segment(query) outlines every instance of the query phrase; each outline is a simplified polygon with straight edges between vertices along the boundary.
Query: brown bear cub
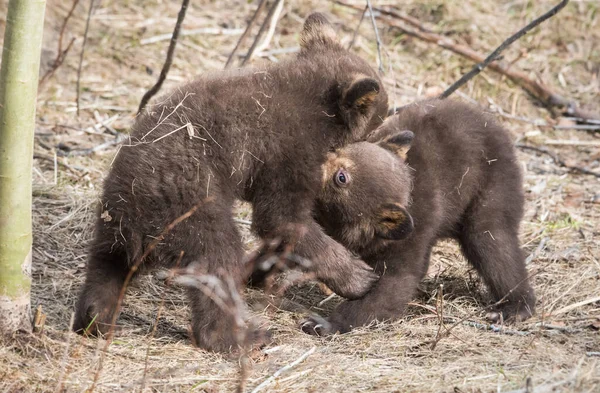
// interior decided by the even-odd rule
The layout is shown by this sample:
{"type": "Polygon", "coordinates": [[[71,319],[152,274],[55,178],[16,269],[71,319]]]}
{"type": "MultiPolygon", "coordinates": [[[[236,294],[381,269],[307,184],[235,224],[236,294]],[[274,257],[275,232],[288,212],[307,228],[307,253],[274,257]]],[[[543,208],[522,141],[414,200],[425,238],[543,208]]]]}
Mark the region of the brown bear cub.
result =
{"type": "Polygon", "coordinates": [[[465,256],[483,278],[495,301],[503,300],[499,308],[488,315],[493,320],[523,320],[534,314],[535,295],[529,284],[525,264],[518,237],[519,225],[522,218],[524,200],[520,170],[509,133],[479,109],[457,101],[432,99],[408,106],[387,120],[366,139],[377,144],[361,143],[352,144],[330,154],[327,163],[323,165],[323,188],[315,209],[316,219],[332,237],[362,257],[382,277],[364,298],[343,302],[328,319],[329,326],[317,325],[317,320],[308,320],[302,329],[314,335],[348,331],[353,327],[364,325],[376,320],[391,320],[400,317],[407,303],[415,294],[418,284],[427,272],[431,250],[438,239],[451,238],[458,240],[465,256]],[[390,151],[397,152],[393,160],[390,151]]]}
{"type": "MultiPolygon", "coordinates": [[[[313,261],[316,276],[341,295],[350,298],[362,297],[378,278],[370,267],[324,233],[312,216],[312,206],[321,186],[320,173],[328,151],[361,139],[383,122],[387,109],[387,98],[376,72],[362,59],[344,49],[337,41],[332,27],[322,14],[312,14],[306,20],[301,36],[302,48],[298,56],[274,65],[208,74],[181,86],[162,98],[138,117],[131,131],[130,142],[121,147],[105,180],[101,207],[90,252],[85,283],[77,303],[74,330],[95,334],[109,331],[121,288],[130,269],[143,258],[143,268],[197,265],[204,274],[233,278],[238,286],[245,284],[242,241],[232,218],[232,205],[237,198],[253,204],[253,230],[262,238],[277,238],[290,245],[294,253],[313,261]]],[[[194,343],[206,349],[225,351],[235,347],[234,319],[198,289],[189,289],[194,343]]]]}

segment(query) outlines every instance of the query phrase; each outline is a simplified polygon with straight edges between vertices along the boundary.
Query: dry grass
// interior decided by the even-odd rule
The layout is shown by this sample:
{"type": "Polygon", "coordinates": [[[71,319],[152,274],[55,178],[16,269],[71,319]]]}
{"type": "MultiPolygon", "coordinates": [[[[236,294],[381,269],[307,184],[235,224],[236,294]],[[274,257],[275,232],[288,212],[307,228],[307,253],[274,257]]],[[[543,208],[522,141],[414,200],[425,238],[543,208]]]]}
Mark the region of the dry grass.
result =
{"type": "MultiPolygon", "coordinates": [[[[489,303],[478,277],[468,268],[454,243],[441,243],[434,252],[431,273],[404,319],[396,323],[379,325],[330,338],[315,338],[304,334],[296,327],[306,308],[325,314],[339,299],[317,306],[325,297],[314,284],[292,289],[283,308],[266,307],[265,294],[248,289],[247,295],[255,315],[262,315],[274,333],[274,343],[261,352],[254,353],[247,388],[253,389],[282,367],[293,362],[315,345],[317,350],[305,360],[280,376],[264,391],[370,391],[461,392],[524,391],[537,392],[555,391],[600,392],[600,302],[584,302],[600,295],[600,181],[594,177],[569,174],[546,157],[528,151],[521,153],[527,194],[527,211],[521,234],[538,298],[538,315],[529,322],[494,332],[488,330],[481,307],[489,303]],[[437,292],[443,283],[443,305],[446,327],[468,316],[433,351],[430,344],[439,329],[437,292]]],[[[67,333],[73,304],[83,278],[86,255],[85,246],[91,235],[91,222],[102,177],[115,152],[114,147],[92,156],[59,157],[60,166],[54,167],[54,147],[87,148],[112,140],[102,127],[92,128],[101,120],[118,115],[109,125],[119,131],[127,131],[144,91],[153,84],[163,63],[168,41],[142,45],[140,40],[172,31],[179,1],[121,1],[105,0],[93,16],[83,69],[82,115],[78,120],[74,111],[77,58],[88,2],[81,2],[69,27],[69,35],[77,38],[73,52],[40,92],[36,146],[37,155],[47,158],[35,160],[33,306],[41,305],[48,318],[41,333],[0,341],[0,390],[9,392],[36,391],[85,391],[94,378],[103,342],[67,333]]],[[[189,315],[181,290],[166,287],[155,276],[145,276],[127,294],[120,331],[108,351],[95,391],[139,391],[146,365],[145,391],[232,391],[239,381],[238,360],[192,348],[187,335],[189,315]],[[150,335],[164,291],[166,302],[153,339],[150,335]]],[[[600,6],[596,1],[572,1],[563,12],[510,48],[504,55],[534,78],[538,77],[590,110],[600,111],[600,6]]],[[[485,53],[532,18],[549,8],[556,1],[430,0],[402,0],[401,10],[423,20],[433,31],[443,32],[485,53]]],[[[388,91],[397,104],[405,104],[444,88],[470,68],[471,64],[439,48],[402,35],[380,24],[388,91]]],[[[530,119],[554,121],[520,89],[496,74],[485,72],[461,90],[463,96],[489,108],[490,100],[510,116],[529,119],[525,121],[500,117],[517,139],[538,146],[550,139],[597,141],[599,134],[535,126],[530,119]]],[[[239,35],[197,34],[182,37],[165,89],[208,69],[222,68],[239,35]]],[[[293,48],[304,17],[313,9],[330,13],[344,42],[349,42],[359,17],[353,11],[321,1],[288,1],[270,48],[293,48]]],[[[256,4],[228,0],[220,2],[192,2],[183,30],[211,27],[243,29],[256,4]]],[[[600,149],[596,146],[550,146],[567,162],[600,171],[600,149]]],[[[71,3],[67,1],[48,1],[45,63],[55,58],[57,30],[71,3]]],[[[376,66],[376,47],[371,24],[364,22],[353,48],[376,66]]],[[[248,250],[255,246],[246,226],[241,224],[248,250]]],[[[238,216],[248,219],[248,207],[240,205],[238,216]]],[[[397,3],[382,0],[373,4],[397,3]]]]}

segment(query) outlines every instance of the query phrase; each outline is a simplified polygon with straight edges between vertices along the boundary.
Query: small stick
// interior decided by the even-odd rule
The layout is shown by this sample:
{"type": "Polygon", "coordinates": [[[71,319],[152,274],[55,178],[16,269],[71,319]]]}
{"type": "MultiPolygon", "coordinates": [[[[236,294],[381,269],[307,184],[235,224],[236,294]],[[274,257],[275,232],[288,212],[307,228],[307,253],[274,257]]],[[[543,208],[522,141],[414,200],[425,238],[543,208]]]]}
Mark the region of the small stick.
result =
{"type": "Polygon", "coordinates": [[[76,111],[78,118],[80,113],[80,84],[82,65],[84,54],[89,28],[92,13],[93,13],[94,4],[95,0],[90,0],[89,8],[87,17],[82,46],[80,54],[78,69],[77,73],[76,90],[76,111]]]}
{"type": "Polygon", "coordinates": [[[267,35],[261,44],[255,49],[255,53],[262,53],[266,49],[267,49],[272,39],[276,29],[277,23],[283,9],[284,1],[285,0],[281,0],[278,4],[275,10],[270,21],[269,28],[267,35]]]}
{"type": "Polygon", "coordinates": [[[438,316],[439,321],[439,325],[438,330],[436,334],[436,341],[432,344],[432,348],[430,349],[434,350],[436,345],[437,345],[437,340],[440,336],[441,333],[444,326],[443,303],[443,284],[440,284],[439,286],[437,303],[436,304],[436,308],[439,308],[439,312],[435,312],[438,316]]]}
{"type": "Polygon", "coordinates": [[[99,360],[99,364],[90,387],[87,391],[91,393],[95,389],[103,367],[104,358],[113,337],[117,318],[121,309],[126,289],[134,275],[144,261],[156,247],[173,228],[190,217],[203,205],[212,202],[214,198],[206,198],[203,199],[186,212],[167,225],[159,235],[150,242],[142,255],[138,258],[130,269],[123,283],[112,318],[110,328],[106,338],[105,344],[99,360]]]}
{"type": "Polygon", "coordinates": [[[254,389],[253,389],[251,393],[256,393],[262,390],[273,383],[281,374],[291,369],[301,363],[305,360],[312,354],[316,351],[316,346],[313,346],[312,348],[303,354],[296,360],[290,364],[286,365],[275,372],[275,373],[260,384],[254,389]]]}
{"type": "Polygon", "coordinates": [[[58,383],[55,392],[62,392],[63,390],[64,380],[67,375],[67,367],[68,357],[71,341],[71,337],[73,329],[74,317],[74,313],[71,314],[69,325],[69,329],[67,331],[67,339],[66,343],[61,362],[61,368],[62,370],[58,380],[58,383]]]}
{"type": "Polygon", "coordinates": [[[553,159],[554,163],[569,170],[571,172],[583,174],[590,175],[600,178],[600,174],[585,168],[577,166],[573,166],[566,164],[564,160],[563,160],[554,153],[544,148],[527,145],[521,144],[516,144],[516,147],[525,150],[529,150],[548,155],[553,159]]]}
{"type": "Polygon", "coordinates": [[[261,0],[256,10],[248,24],[244,32],[236,44],[233,50],[229,56],[224,67],[226,70],[230,65],[238,48],[244,43],[248,36],[255,22],[260,14],[262,13],[266,6],[268,0],[261,0]]]}
{"type": "MultiPolygon", "coordinates": [[[[549,109],[558,108],[568,115],[582,119],[587,122],[600,120],[600,114],[584,110],[578,107],[577,103],[568,99],[553,91],[541,81],[530,79],[527,74],[517,69],[513,66],[500,61],[496,61],[489,64],[487,68],[506,76],[516,84],[520,86],[549,109]]],[[[431,32],[427,32],[425,28],[411,29],[389,17],[381,16],[378,18],[391,26],[396,28],[408,35],[439,46],[478,63],[485,61],[485,56],[467,46],[455,43],[454,41],[442,35],[431,32]]],[[[362,11],[362,7],[338,0],[335,3],[354,9],[358,11],[362,11]]]]}
{"type": "Polygon", "coordinates": [[[377,49],[379,64],[379,70],[380,74],[383,74],[384,70],[383,66],[383,62],[381,54],[381,42],[376,24],[372,6],[370,0],[367,0],[367,8],[368,6],[370,16],[376,39],[377,49]]]}
{"type": "Polygon", "coordinates": [[[38,86],[42,86],[47,79],[51,77],[62,63],[63,63],[64,59],[71,48],[76,38],[71,39],[71,40],[67,47],[63,53],[62,47],[62,43],[65,30],[66,26],[80,0],[74,0],[72,6],[69,11],[63,22],[60,31],[58,42],[57,56],[53,63],[52,67],[46,72],[40,80],[38,86]]]}
{"type": "Polygon", "coordinates": [[[356,39],[358,35],[359,30],[362,23],[366,14],[367,9],[368,11],[368,6],[365,6],[365,8],[362,13],[358,24],[353,34],[353,36],[348,46],[348,50],[350,50],[354,44],[356,39]]]}
{"type": "Polygon", "coordinates": [[[267,16],[263,22],[258,32],[252,45],[246,55],[241,64],[243,66],[251,59],[255,51],[259,41],[266,28],[270,23],[279,5],[283,0],[276,0],[271,7],[267,16]]]}
{"type": "MultiPolygon", "coordinates": [[[[150,336],[146,351],[144,364],[144,368],[140,390],[141,393],[144,391],[147,374],[149,354],[150,350],[151,342],[155,335],[165,302],[165,291],[163,291],[160,298],[160,302],[157,313],[150,336]]],[[[184,255],[184,251],[182,250],[176,262],[175,269],[178,269],[182,259],[184,255]]],[[[168,287],[170,283],[168,276],[164,284],[168,287]]]]}
{"type": "Polygon", "coordinates": [[[583,146],[596,147],[600,147],[600,142],[596,141],[590,141],[568,140],[555,140],[549,139],[551,140],[546,140],[544,143],[548,145],[567,146],[583,146]]]}
{"type": "Polygon", "coordinates": [[[554,315],[552,316],[565,313],[582,306],[593,303],[598,302],[600,302],[600,296],[581,301],[564,307],[550,314],[554,315]]]}
{"type": "Polygon", "coordinates": [[[140,103],[138,110],[138,115],[144,109],[151,98],[160,90],[172,63],[174,53],[180,31],[187,9],[190,0],[183,0],[177,19],[176,23],[169,46],[166,59],[158,79],[154,86],[145,93],[140,103]]]}
{"type": "Polygon", "coordinates": [[[452,94],[452,93],[478,74],[490,63],[498,58],[501,52],[503,51],[514,42],[542,23],[546,20],[554,16],[568,4],[569,0],[563,0],[550,10],[541,16],[535,19],[506,40],[498,47],[482,62],[474,66],[468,73],[464,75],[441,94],[439,98],[446,98],[452,94]]]}

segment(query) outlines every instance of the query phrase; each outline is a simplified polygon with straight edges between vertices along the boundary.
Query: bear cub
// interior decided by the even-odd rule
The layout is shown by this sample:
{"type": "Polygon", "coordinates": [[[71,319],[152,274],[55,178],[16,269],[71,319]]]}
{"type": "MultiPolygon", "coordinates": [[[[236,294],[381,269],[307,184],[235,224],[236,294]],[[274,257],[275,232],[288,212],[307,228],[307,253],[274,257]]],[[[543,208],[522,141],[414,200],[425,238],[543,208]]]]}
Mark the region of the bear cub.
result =
{"type": "Polygon", "coordinates": [[[428,268],[431,250],[438,239],[453,238],[459,242],[464,256],[483,278],[495,302],[502,301],[498,308],[487,315],[495,322],[527,319],[534,313],[535,297],[528,280],[524,256],[518,239],[519,225],[522,218],[524,199],[520,169],[509,133],[492,118],[476,107],[454,100],[431,99],[409,105],[388,119],[366,139],[372,144],[362,142],[349,145],[329,154],[328,160],[323,166],[323,185],[314,213],[317,220],[332,237],[356,253],[374,268],[381,278],[365,297],[344,302],[333,311],[326,326],[311,318],[303,324],[303,330],[312,334],[342,333],[375,320],[392,320],[400,317],[406,305],[413,297],[428,268]]]}
{"type": "MultiPolygon", "coordinates": [[[[312,207],[320,188],[320,170],[328,151],[361,139],[383,122],[387,109],[387,96],[375,71],[361,58],[345,50],[337,40],[333,28],[322,14],[314,13],[306,19],[301,36],[301,51],[294,58],[272,65],[206,74],[164,96],[139,115],[131,131],[129,143],[121,145],[104,184],[101,204],[87,266],[86,279],[77,303],[74,330],[93,334],[109,332],[121,289],[129,272],[142,262],[141,268],[197,265],[199,272],[235,282],[237,291],[246,282],[242,242],[232,217],[232,205],[237,198],[253,205],[253,230],[264,239],[278,238],[291,247],[293,252],[313,261],[315,275],[341,295],[350,298],[362,297],[377,279],[370,267],[324,233],[312,216],[312,207]]],[[[233,318],[198,288],[188,288],[192,315],[193,342],[204,349],[228,351],[236,346],[233,318]]]]}

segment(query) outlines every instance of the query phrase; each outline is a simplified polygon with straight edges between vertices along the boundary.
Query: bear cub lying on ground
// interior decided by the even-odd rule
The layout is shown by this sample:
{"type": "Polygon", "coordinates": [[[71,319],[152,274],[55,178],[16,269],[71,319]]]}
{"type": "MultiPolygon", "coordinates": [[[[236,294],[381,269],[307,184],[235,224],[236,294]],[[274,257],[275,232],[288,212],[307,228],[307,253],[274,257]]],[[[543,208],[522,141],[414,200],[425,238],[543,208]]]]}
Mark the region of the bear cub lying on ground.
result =
{"type": "Polygon", "coordinates": [[[382,277],[364,298],[343,302],[329,317],[327,326],[312,319],[304,323],[303,330],[314,335],[348,331],[353,327],[364,325],[376,320],[393,320],[401,316],[406,305],[414,296],[418,285],[427,272],[431,250],[438,239],[451,238],[457,239],[466,258],[482,277],[495,301],[503,300],[499,307],[487,316],[496,322],[503,320],[523,320],[534,314],[535,296],[529,284],[524,258],[518,239],[519,224],[522,218],[524,200],[520,170],[509,133],[479,109],[457,101],[432,99],[409,105],[387,120],[366,139],[372,144],[364,142],[353,144],[331,153],[323,167],[323,186],[314,214],[328,234],[364,259],[382,277]]]}
{"type": "MultiPolygon", "coordinates": [[[[237,198],[253,204],[253,230],[265,240],[276,237],[292,247],[292,252],[314,261],[313,269],[317,277],[341,295],[350,298],[362,297],[377,279],[370,267],[324,233],[312,216],[312,207],[320,188],[320,169],[330,150],[361,139],[383,122],[387,109],[387,98],[376,72],[362,59],[344,49],[337,40],[332,27],[322,15],[315,13],[307,18],[301,36],[301,51],[295,58],[262,68],[247,68],[204,75],[164,96],[137,117],[129,142],[121,147],[105,180],[101,208],[89,257],[85,284],[77,302],[74,330],[93,334],[109,332],[121,289],[131,268],[143,261],[143,267],[168,267],[197,265],[201,273],[234,280],[237,291],[245,280],[242,242],[232,217],[232,205],[237,198]]],[[[193,338],[197,345],[207,349],[224,351],[236,346],[234,318],[197,288],[189,288],[193,338]]]]}

